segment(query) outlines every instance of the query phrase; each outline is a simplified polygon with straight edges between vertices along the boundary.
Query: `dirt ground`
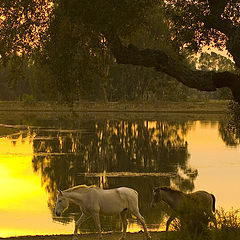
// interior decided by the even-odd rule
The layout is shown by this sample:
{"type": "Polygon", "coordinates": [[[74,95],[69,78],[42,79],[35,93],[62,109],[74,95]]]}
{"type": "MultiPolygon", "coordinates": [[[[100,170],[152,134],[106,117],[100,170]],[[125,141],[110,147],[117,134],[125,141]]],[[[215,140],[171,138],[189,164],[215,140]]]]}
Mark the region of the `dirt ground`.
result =
{"type": "MultiPolygon", "coordinates": [[[[0,239],[9,240],[72,240],[72,235],[39,235],[35,236],[23,236],[4,238],[0,238],[0,239]]],[[[145,236],[143,232],[139,232],[141,233],[127,233],[127,235],[126,240],[141,240],[145,239],[145,236]]],[[[103,240],[119,240],[121,236],[121,233],[103,233],[103,240]]],[[[79,235],[79,240],[95,240],[99,239],[97,233],[92,233],[88,234],[83,234],[79,235]]],[[[164,232],[150,232],[152,239],[152,240],[156,240],[160,239],[162,240],[167,239],[166,237],[166,233],[164,232]]],[[[167,234],[171,234],[170,232],[167,234]]]]}

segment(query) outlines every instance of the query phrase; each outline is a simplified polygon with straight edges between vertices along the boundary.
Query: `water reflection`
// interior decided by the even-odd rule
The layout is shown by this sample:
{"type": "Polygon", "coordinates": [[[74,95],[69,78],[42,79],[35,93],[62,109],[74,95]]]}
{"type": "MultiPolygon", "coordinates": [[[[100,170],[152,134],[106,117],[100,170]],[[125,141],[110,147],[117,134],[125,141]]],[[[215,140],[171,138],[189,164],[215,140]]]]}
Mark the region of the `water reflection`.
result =
{"type": "Polygon", "coordinates": [[[231,123],[226,121],[219,124],[219,133],[222,139],[225,143],[228,146],[232,147],[236,147],[240,144],[240,140],[239,129],[236,129],[234,124],[233,126],[231,123]]]}
{"type": "MultiPolygon", "coordinates": [[[[173,122],[160,120],[155,121],[137,120],[107,120],[103,119],[95,120],[78,120],[70,121],[68,117],[66,125],[64,120],[57,128],[31,127],[8,136],[17,152],[20,141],[22,147],[26,141],[31,148],[29,152],[31,167],[36,174],[41,176],[41,184],[47,193],[47,202],[54,221],[68,223],[79,217],[79,209],[74,206],[70,207],[63,218],[56,218],[53,213],[57,189],[66,189],[77,184],[95,184],[104,188],[113,188],[121,186],[128,186],[136,189],[139,193],[141,213],[145,216],[148,226],[158,229],[163,215],[161,205],[156,211],[149,208],[152,187],[156,185],[175,186],[184,191],[192,191],[195,187],[195,183],[198,178],[198,170],[189,164],[190,156],[188,133],[198,126],[195,121],[177,121],[173,122]]],[[[219,133],[227,144],[233,140],[238,144],[237,139],[230,135],[223,122],[212,121],[210,126],[208,122],[201,122],[202,127],[206,124],[206,128],[218,129],[219,133]]],[[[104,230],[118,230],[122,228],[118,217],[102,217],[101,221],[104,230]]],[[[83,231],[95,231],[95,227],[90,220],[82,226],[83,231]]],[[[133,231],[139,230],[139,226],[132,219],[129,223],[128,230],[133,231]]],[[[206,146],[207,139],[201,140],[198,135],[198,140],[202,142],[202,151],[206,146]]],[[[20,155],[24,150],[19,150],[20,155]]]]}
{"type": "MultiPolygon", "coordinates": [[[[73,131],[32,129],[33,141],[33,168],[35,172],[41,172],[42,182],[46,190],[49,194],[49,207],[53,209],[55,201],[57,189],[65,189],[78,184],[95,184],[104,188],[113,188],[121,186],[128,186],[134,188],[139,192],[140,200],[140,207],[148,223],[149,222],[159,221],[159,212],[155,216],[149,207],[152,187],[155,185],[170,185],[170,181],[183,191],[192,191],[194,187],[194,180],[197,176],[197,170],[191,168],[188,164],[189,155],[188,150],[188,145],[184,138],[190,126],[188,123],[170,123],[158,121],[114,121],[89,121],[83,122],[84,130],[73,131]]],[[[109,221],[103,219],[103,225],[105,229],[109,227],[109,221]]],[[[71,207],[68,213],[74,211],[71,207]]],[[[60,221],[69,221],[65,218],[60,221]]]]}

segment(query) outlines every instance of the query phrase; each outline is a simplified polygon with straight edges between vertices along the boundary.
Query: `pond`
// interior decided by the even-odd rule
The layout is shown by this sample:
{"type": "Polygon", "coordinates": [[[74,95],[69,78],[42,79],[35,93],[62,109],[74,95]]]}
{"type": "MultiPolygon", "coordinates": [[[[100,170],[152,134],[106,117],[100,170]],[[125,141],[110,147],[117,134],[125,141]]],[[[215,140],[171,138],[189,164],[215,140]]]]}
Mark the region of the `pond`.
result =
{"type": "MultiPolygon", "coordinates": [[[[80,184],[94,184],[103,188],[113,188],[121,186],[127,186],[136,189],[139,193],[139,205],[141,214],[145,217],[148,228],[154,230],[163,230],[164,211],[162,203],[155,209],[150,208],[151,194],[153,186],[170,186],[189,192],[202,189],[213,193],[216,198],[216,207],[228,210],[232,208],[238,209],[240,205],[240,193],[239,189],[240,175],[240,153],[239,140],[227,129],[227,121],[223,115],[205,114],[198,115],[187,114],[85,114],[23,113],[0,118],[0,181],[1,185],[0,202],[0,237],[25,235],[73,233],[74,222],[79,216],[78,208],[71,205],[62,217],[56,217],[53,212],[58,188],[62,190],[80,184]]],[[[101,217],[101,223],[104,231],[114,230],[118,231],[122,228],[118,217],[101,217]]],[[[93,220],[89,220],[81,226],[81,232],[96,232],[93,220]]],[[[128,231],[134,232],[142,229],[132,217],[128,222],[128,231]]]]}

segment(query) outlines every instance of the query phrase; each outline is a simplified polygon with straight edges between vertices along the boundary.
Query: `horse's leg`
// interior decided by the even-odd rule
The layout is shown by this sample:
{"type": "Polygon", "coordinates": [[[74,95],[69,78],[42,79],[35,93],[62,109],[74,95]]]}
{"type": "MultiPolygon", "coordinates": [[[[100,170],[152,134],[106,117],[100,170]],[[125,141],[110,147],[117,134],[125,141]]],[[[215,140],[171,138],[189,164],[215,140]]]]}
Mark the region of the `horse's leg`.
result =
{"type": "Polygon", "coordinates": [[[123,231],[122,234],[121,239],[125,239],[126,237],[127,223],[127,211],[125,210],[123,210],[120,214],[122,222],[123,227],[123,231]]]}
{"type": "Polygon", "coordinates": [[[130,210],[136,217],[142,225],[144,229],[145,234],[147,239],[151,239],[150,234],[148,232],[145,221],[143,216],[140,215],[142,214],[140,214],[138,209],[134,209],[130,210]]]}
{"type": "Polygon", "coordinates": [[[101,226],[99,217],[99,213],[94,213],[92,216],[96,225],[97,229],[98,229],[99,239],[102,239],[101,226]]]}
{"type": "Polygon", "coordinates": [[[167,230],[168,232],[169,226],[175,217],[174,215],[170,215],[170,216],[166,224],[166,232],[167,230]]]}
{"type": "Polygon", "coordinates": [[[74,232],[73,239],[74,240],[78,239],[77,234],[79,228],[82,223],[87,220],[90,216],[91,215],[87,215],[83,213],[82,214],[78,220],[77,220],[75,224],[75,228],[74,232]]]}

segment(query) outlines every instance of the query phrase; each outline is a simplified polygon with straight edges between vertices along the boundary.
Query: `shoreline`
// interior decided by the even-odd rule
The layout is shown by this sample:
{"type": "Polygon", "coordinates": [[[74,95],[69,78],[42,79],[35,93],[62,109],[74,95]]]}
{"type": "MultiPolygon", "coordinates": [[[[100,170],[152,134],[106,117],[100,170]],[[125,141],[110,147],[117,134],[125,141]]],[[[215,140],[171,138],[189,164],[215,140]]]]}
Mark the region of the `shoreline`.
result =
{"type": "MultiPolygon", "coordinates": [[[[0,239],[9,240],[72,240],[73,234],[62,234],[56,235],[52,234],[54,235],[34,235],[18,236],[6,237],[4,238],[0,237],[0,239]]],[[[165,233],[167,232],[163,232],[149,231],[152,240],[165,239],[166,239],[166,235],[171,236],[171,235],[175,235],[176,232],[168,232],[168,234],[165,233]]],[[[104,240],[113,240],[120,239],[121,235],[121,232],[103,232],[102,234],[104,240]]],[[[144,239],[145,235],[143,231],[139,231],[141,232],[131,233],[127,232],[126,239],[137,240],[144,239]]],[[[98,234],[96,233],[85,233],[81,234],[78,234],[79,239],[84,240],[94,240],[98,239],[98,234]]]]}
{"type": "Polygon", "coordinates": [[[228,110],[229,101],[217,100],[212,100],[210,101],[186,102],[173,102],[169,101],[165,102],[161,101],[149,103],[133,102],[87,102],[75,103],[72,107],[65,104],[61,104],[46,102],[34,102],[30,104],[27,104],[23,102],[16,101],[3,102],[5,101],[0,101],[0,112],[65,112],[73,112],[80,113],[84,112],[89,113],[148,113],[214,113],[218,114],[222,113],[226,113],[230,110],[228,110]]]}

